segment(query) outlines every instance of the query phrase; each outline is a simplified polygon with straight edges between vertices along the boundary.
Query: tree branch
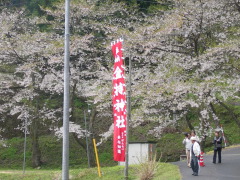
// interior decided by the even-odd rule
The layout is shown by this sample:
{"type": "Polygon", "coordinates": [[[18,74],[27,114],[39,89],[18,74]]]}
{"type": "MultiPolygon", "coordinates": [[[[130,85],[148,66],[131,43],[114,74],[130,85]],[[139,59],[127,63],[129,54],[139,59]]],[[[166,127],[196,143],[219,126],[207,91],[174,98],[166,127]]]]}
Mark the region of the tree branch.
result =
{"type": "MultiPolygon", "coordinates": [[[[157,47],[155,48],[152,49],[155,50],[163,51],[167,52],[171,52],[183,54],[190,54],[187,52],[174,50],[164,49],[157,47]]],[[[154,52],[159,52],[157,51],[151,51],[154,52]]]]}
{"type": "Polygon", "coordinates": [[[238,120],[238,116],[234,113],[232,109],[228,107],[228,106],[218,99],[217,98],[217,102],[228,111],[230,115],[236,123],[240,129],[240,121],[238,120]]]}

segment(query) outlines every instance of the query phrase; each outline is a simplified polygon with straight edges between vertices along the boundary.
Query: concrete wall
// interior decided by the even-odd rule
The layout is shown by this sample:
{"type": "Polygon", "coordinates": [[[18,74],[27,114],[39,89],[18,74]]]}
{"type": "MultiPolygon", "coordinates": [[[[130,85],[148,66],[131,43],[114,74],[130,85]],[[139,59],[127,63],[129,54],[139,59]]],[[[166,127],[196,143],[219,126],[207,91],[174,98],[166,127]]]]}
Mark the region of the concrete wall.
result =
{"type": "MultiPolygon", "coordinates": [[[[149,160],[150,156],[152,156],[154,152],[153,152],[155,148],[155,144],[143,143],[129,143],[129,165],[136,164],[141,164],[139,163],[144,162],[148,160],[149,160]]],[[[119,165],[125,165],[125,162],[119,162],[119,165]]]]}

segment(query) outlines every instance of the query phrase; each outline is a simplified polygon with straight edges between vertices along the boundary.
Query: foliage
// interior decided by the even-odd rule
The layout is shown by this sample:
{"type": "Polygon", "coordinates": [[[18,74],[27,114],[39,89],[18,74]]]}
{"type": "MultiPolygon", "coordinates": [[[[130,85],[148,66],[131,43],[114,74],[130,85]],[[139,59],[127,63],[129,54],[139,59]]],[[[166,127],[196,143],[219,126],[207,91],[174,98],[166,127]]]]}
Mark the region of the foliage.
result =
{"type": "MultiPolygon", "coordinates": [[[[13,168],[11,169],[22,167],[23,161],[23,149],[24,139],[20,138],[13,138],[8,141],[4,141],[0,149],[0,155],[1,167],[4,168],[13,168]]],[[[31,158],[31,155],[29,151],[27,151],[26,153],[26,157],[28,160],[30,156],[31,158]]],[[[31,141],[27,141],[28,144],[31,141]]],[[[29,162],[27,162],[27,165],[29,165],[29,162]]]]}
{"type": "Polygon", "coordinates": [[[54,8],[54,4],[56,4],[56,2],[60,2],[63,0],[2,0],[0,5],[4,7],[12,8],[15,7],[21,7],[25,6],[27,10],[28,10],[30,15],[32,15],[39,16],[44,15],[44,11],[42,11],[41,7],[43,7],[54,8]]]}
{"type": "Polygon", "coordinates": [[[124,2],[129,6],[137,7],[140,12],[151,13],[156,12],[160,10],[167,10],[171,8],[172,8],[173,3],[171,1],[167,0],[113,0],[116,2],[124,2]]]}
{"type": "Polygon", "coordinates": [[[160,160],[164,162],[169,162],[178,161],[181,154],[184,154],[185,152],[184,146],[182,145],[182,141],[184,137],[182,134],[180,135],[176,133],[174,134],[165,134],[159,141],[157,145],[158,158],[159,158],[161,154],[161,158],[160,160]]]}
{"type": "Polygon", "coordinates": [[[224,127],[224,134],[226,137],[227,145],[240,144],[240,142],[239,137],[240,133],[237,126],[236,127],[235,123],[227,123],[229,124],[225,124],[224,127]]]}

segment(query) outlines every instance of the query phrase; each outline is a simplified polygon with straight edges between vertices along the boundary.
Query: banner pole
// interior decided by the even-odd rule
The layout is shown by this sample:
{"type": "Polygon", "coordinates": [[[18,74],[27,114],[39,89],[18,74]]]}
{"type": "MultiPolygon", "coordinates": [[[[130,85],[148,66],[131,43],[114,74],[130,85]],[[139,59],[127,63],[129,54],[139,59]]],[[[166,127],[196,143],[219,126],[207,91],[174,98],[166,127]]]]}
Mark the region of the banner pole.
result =
{"type": "Polygon", "coordinates": [[[125,180],[129,179],[128,178],[128,173],[129,157],[129,152],[128,154],[129,150],[129,123],[131,119],[131,67],[132,69],[131,64],[131,58],[129,55],[129,77],[127,93],[127,114],[126,131],[126,142],[125,159],[125,171],[124,169],[125,180]]]}

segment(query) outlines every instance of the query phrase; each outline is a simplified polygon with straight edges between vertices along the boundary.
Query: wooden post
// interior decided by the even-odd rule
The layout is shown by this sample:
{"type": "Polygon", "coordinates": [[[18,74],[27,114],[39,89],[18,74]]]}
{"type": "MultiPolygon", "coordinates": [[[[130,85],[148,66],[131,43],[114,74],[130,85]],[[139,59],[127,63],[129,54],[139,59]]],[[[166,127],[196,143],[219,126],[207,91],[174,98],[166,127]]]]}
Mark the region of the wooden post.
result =
{"type": "Polygon", "coordinates": [[[98,173],[99,177],[101,177],[101,173],[99,160],[98,155],[96,144],[95,138],[94,140],[93,138],[93,143],[94,147],[96,160],[98,169],[98,173]]]}

